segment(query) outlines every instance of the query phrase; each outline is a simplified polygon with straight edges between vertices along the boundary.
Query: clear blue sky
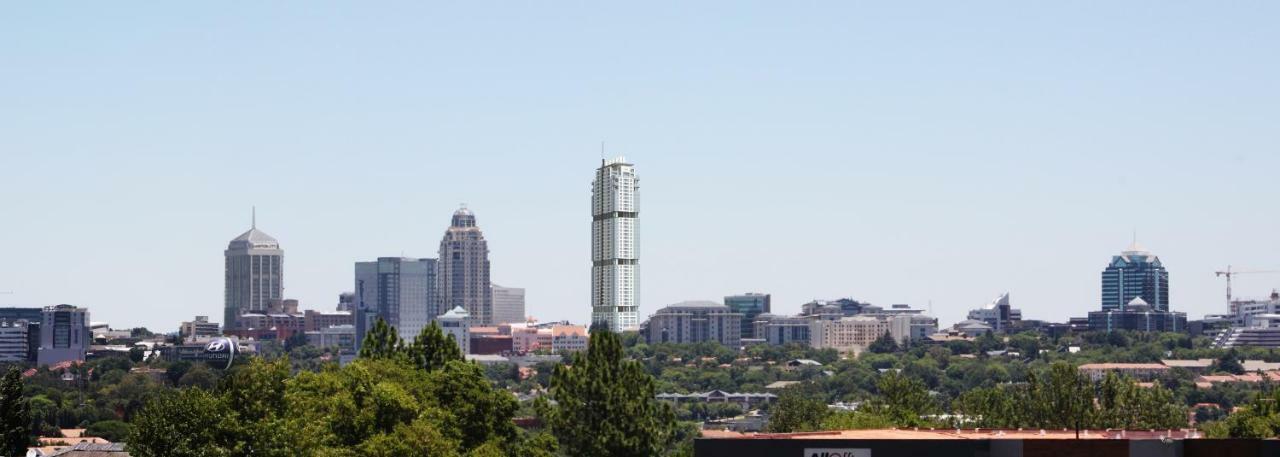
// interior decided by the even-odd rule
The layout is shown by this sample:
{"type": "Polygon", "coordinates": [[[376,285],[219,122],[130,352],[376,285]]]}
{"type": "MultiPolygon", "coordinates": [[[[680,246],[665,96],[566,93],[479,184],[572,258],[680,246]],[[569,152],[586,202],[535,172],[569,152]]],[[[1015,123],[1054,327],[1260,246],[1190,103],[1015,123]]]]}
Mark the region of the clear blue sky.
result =
{"type": "MultiPolygon", "coordinates": [[[[1061,320],[1099,308],[1099,273],[1137,230],[1140,241],[1164,260],[1171,273],[1172,306],[1196,316],[1224,311],[1223,283],[1212,271],[1227,266],[1280,269],[1280,57],[1280,3],[1144,2],[889,2],[647,2],[628,4],[514,2],[349,2],[221,2],[200,4],[8,3],[0,7],[0,286],[0,305],[89,305],[95,320],[167,330],[196,314],[221,316],[223,248],[249,225],[250,206],[257,204],[259,227],[281,240],[286,253],[286,295],[327,310],[352,283],[352,262],[383,256],[433,256],[453,209],[466,201],[490,241],[494,282],[527,288],[529,312],[545,319],[588,319],[589,193],[600,142],[635,162],[642,179],[642,315],[673,302],[750,291],[773,292],[776,312],[793,312],[808,299],[849,296],[879,304],[931,305],[945,325],[1006,290],[1028,318],[1061,320]]],[[[1259,296],[1280,285],[1280,276],[1240,276],[1237,294],[1259,296]]]]}

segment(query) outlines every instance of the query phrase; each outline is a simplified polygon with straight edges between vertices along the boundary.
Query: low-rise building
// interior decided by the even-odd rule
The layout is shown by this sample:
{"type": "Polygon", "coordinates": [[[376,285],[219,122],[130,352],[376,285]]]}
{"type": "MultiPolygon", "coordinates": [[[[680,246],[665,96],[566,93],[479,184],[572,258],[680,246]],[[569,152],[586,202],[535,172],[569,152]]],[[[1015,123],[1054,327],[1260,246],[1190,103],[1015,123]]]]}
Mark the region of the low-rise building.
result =
{"type": "Polygon", "coordinates": [[[1186,313],[1167,311],[1149,306],[1141,297],[1135,297],[1125,306],[1119,309],[1088,312],[1088,319],[1089,331],[1107,331],[1122,330],[1152,332],[1179,332],[1186,331],[1187,327],[1186,313]]]}
{"type": "Polygon", "coordinates": [[[1252,317],[1261,314],[1276,314],[1280,313],[1280,291],[1273,290],[1268,299],[1244,299],[1232,300],[1230,303],[1230,312],[1235,326],[1253,326],[1252,317]]]}
{"type": "Polygon", "coordinates": [[[877,339],[890,332],[889,320],[870,316],[852,316],[834,320],[818,319],[810,321],[810,346],[819,349],[834,349],[842,353],[846,352],[859,353],[877,339]]]}
{"type": "Polygon", "coordinates": [[[306,332],[315,331],[330,327],[341,326],[352,326],[354,329],[354,315],[349,311],[328,311],[306,310],[303,314],[303,326],[306,332]]]}
{"type": "Polygon", "coordinates": [[[755,323],[757,338],[762,339],[769,345],[783,345],[791,343],[798,343],[808,345],[810,341],[810,325],[811,319],[793,316],[780,316],[768,313],[764,313],[757,316],[755,323]]]}
{"type": "Polygon", "coordinates": [[[557,325],[550,329],[552,336],[552,350],[556,353],[562,353],[582,351],[587,349],[589,341],[589,335],[586,327],[577,325],[557,325]]]}
{"type": "Polygon", "coordinates": [[[550,329],[546,329],[528,326],[515,326],[511,326],[512,348],[513,352],[521,354],[540,351],[552,351],[552,335],[550,329]]]}
{"type": "Polygon", "coordinates": [[[994,332],[995,328],[985,322],[969,319],[954,324],[952,328],[956,333],[967,337],[972,338],[980,336],[990,332],[994,332]]]}
{"type": "Polygon", "coordinates": [[[1189,360],[1163,359],[1160,363],[1170,368],[1181,368],[1196,373],[1207,371],[1214,363],[1215,359],[1197,359],[1189,360]]]}
{"type": "Polygon", "coordinates": [[[938,331],[937,319],[933,317],[920,314],[903,314],[899,315],[891,315],[887,318],[889,325],[889,332],[898,344],[905,344],[922,341],[938,331]]]}
{"type": "Polygon", "coordinates": [[[1101,381],[1108,373],[1112,372],[1142,381],[1150,381],[1168,372],[1170,367],[1157,363],[1093,363],[1080,365],[1077,369],[1094,381],[1101,381]]]}
{"type": "Polygon", "coordinates": [[[1234,327],[1221,331],[1214,339],[1213,346],[1217,348],[1250,347],[1273,348],[1280,348],[1280,327],[1234,327]]]}
{"type": "Polygon", "coordinates": [[[186,339],[221,335],[221,326],[215,322],[210,322],[208,316],[195,316],[194,320],[180,323],[179,336],[186,339]]]}
{"type": "Polygon", "coordinates": [[[470,354],[470,329],[469,325],[470,317],[469,313],[460,306],[458,306],[438,317],[437,320],[445,334],[451,335],[458,344],[463,355],[470,354]]]}
{"type": "Polygon", "coordinates": [[[709,301],[686,301],[665,307],[660,309],[645,322],[641,330],[649,344],[666,343],[686,344],[710,341],[733,347],[740,346],[742,313],[734,312],[727,306],[709,301]]]}
{"type": "Polygon", "coordinates": [[[683,394],[679,393],[661,393],[656,395],[656,399],[666,401],[676,402],[717,403],[734,403],[742,405],[745,410],[750,407],[772,402],[778,398],[775,394],[767,393],[751,393],[727,392],[719,390],[714,391],[683,394]]]}
{"type": "Polygon", "coordinates": [[[1010,304],[1009,293],[1006,292],[995,299],[984,307],[972,310],[968,314],[968,319],[982,322],[990,326],[994,331],[999,332],[1007,331],[1011,327],[1017,324],[1022,318],[1021,310],[1012,308],[1010,304]]]}
{"type": "Polygon", "coordinates": [[[1210,388],[1216,384],[1226,384],[1235,383],[1256,384],[1265,382],[1270,383],[1280,382],[1280,371],[1266,371],[1264,372],[1248,372],[1238,375],[1231,374],[1211,375],[1202,375],[1195,378],[1194,382],[1197,388],[1206,389],[1210,388]]]}
{"type": "Polygon", "coordinates": [[[317,330],[306,332],[308,344],[319,347],[334,347],[338,348],[340,353],[355,353],[355,330],[354,325],[350,324],[345,325],[337,325],[325,327],[317,330]]]}
{"type": "Polygon", "coordinates": [[[470,349],[472,354],[481,355],[492,355],[507,354],[513,352],[513,338],[511,335],[489,334],[477,334],[474,327],[470,337],[470,349]]]}

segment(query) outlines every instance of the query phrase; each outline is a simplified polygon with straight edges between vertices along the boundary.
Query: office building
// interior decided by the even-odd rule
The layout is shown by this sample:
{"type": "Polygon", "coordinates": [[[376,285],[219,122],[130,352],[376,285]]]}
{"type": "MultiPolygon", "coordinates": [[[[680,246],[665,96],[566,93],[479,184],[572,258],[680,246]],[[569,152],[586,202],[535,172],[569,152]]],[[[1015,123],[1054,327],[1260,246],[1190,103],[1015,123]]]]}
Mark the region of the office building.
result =
{"type": "Polygon", "coordinates": [[[1254,316],[1263,315],[1270,315],[1280,313],[1280,291],[1273,290],[1269,298],[1264,300],[1258,299],[1238,299],[1230,301],[1230,308],[1235,326],[1254,326],[1253,320],[1254,316]]]}
{"type": "Polygon", "coordinates": [[[355,329],[353,325],[338,325],[307,331],[306,333],[308,344],[319,347],[333,347],[339,349],[339,353],[354,353],[356,349],[355,338],[355,329]]]}
{"type": "Polygon", "coordinates": [[[591,287],[592,323],[603,325],[615,332],[635,330],[639,327],[639,266],[638,235],[639,181],[632,164],[627,163],[624,156],[602,161],[592,185],[592,282],[591,287]]]}
{"type": "Polygon", "coordinates": [[[0,362],[19,363],[33,361],[33,356],[30,345],[30,337],[34,327],[25,320],[18,319],[10,321],[0,321],[0,362]]]}
{"type": "Polygon", "coordinates": [[[193,339],[205,337],[217,336],[221,334],[221,328],[219,324],[215,322],[209,322],[208,316],[195,316],[194,321],[181,322],[179,332],[180,336],[185,339],[193,339]]]}
{"type": "MultiPolygon", "coordinates": [[[[436,288],[437,259],[422,258],[380,257],[376,261],[355,263],[355,286],[354,299],[357,310],[354,317],[357,349],[368,330],[380,319],[397,329],[399,336],[409,342],[416,337],[438,312],[436,288]]],[[[318,322],[313,330],[319,330],[318,322]]]]}
{"type": "Polygon", "coordinates": [[[754,322],[756,339],[771,345],[782,345],[793,343],[808,345],[810,341],[810,323],[814,320],[801,316],[780,316],[767,313],[759,314],[754,322]]]}
{"type": "Polygon", "coordinates": [[[1182,312],[1172,312],[1151,307],[1140,296],[1132,298],[1122,309],[1088,312],[1088,330],[1093,331],[1104,331],[1123,330],[1153,332],[1183,332],[1187,330],[1187,323],[1186,314],[1182,312]]]}
{"type": "Polygon", "coordinates": [[[764,313],[771,313],[771,295],[759,293],[747,293],[739,295],[724,296],[724,304],[733,312],[744,314],[740,325],[741,333],[741,338],[758,338],[755,334],[755,329],[754,322],[757,316],[764,313]]]}
{"type": "Polygon", "coordinates": [[[41,320],[40,337],[40,344],[37,356],[37,364],[42,365],[48,365],[68,361],[84,361],[87,347],[92,343],[89,328],[89,313],[87,309],[64,304],[43,308],[41,320]]]}
{"type": "Polygon", "coordinates": [[[303,314],[304,324],[305,331],[315,331],[330,327],[347,325],[354,326],[354,316],[352,312],[348,311],[327,311],[305,310],[303,314]]]}
{"type": "Polygon", "coordinates": [[[355,308],[355,296],[354,292],[340,292],[338,303],[336,309],[338,311],[352,312],[355,308]]]}
{"type": "Polygon", "coordinates": [[[990,326],[996,332],[1008,331],[1010,327],[1015,325],[1022,319],[1021,310],[1012,308],[1010,304],[1009,294],[1006,292],[982,308],[971,310],[968,315],[968,319],[983,322],[990,326]]]}
{"type": "Polygon", "coordinates": [[[256,229],[256,217],[251,229],[232,240],[224,252],[225,259],[224,324],[229,328],[238,327],[238,318],[241,314],[265,312],[270,301],[283,299],[283,251],[276,239],[256,229]]]}
{"type": "Polygon", "coordinates": [[[8,324],[11,328],[18,321],[23,321],[27,327],[28,350],[28,362],[35,362],[40,344],[40,324],[43,314],[43,309],[39,307],[0,307],[0,325],[8,324]]]}
{"type": "Polygon", "coordinates": [[[1111,262],[1101,274],[1101,298],[1103,311],[1113,311],[1122,310],[1135,298],[1139,297],[1152,309],[1158,311],[1169,311],[1169,277],[1167,271],[1158,257],[1145,250],[1135,242],[1119,255],[1113,256],[1111,262]]]}
{"type": "Polygon", "coordinates": [[[858,315],[834,320],[822,319],[816,319],[810,320],[810,346],[819,349],[835,349],[840,352],[847,352],[860,353],[873,342],[890,331],[889,319],[884,319],[871,316],[858,315]]]}
{"type": "Polygon", "coordinates": [[[39,307],[0,307],[0,322],[20,320],[24,320],[30,323],[39,323],[43,314],[43,309],[39,307]]]}
{"type": "Polygon", "coordinates": [[[473,324],[479,326],[493,326],[493,307],[487,242],[477,224],[474,214],[464,207],[457,210],[452,216],[451,223],[439,245],[439,269],[437,291],[439,296],[440,310],[451,310],[457,307],[461,307],[466,310],[473,324]]]}
{"type": "Polygon", "coordinates": [[[525,288],[503,287],[493,283],[491,294],[492,300],[493,316],[492,320],[494,325],[508,323],[521,323],[526,321],[525,298],[525,288]]]}
{"type": "MultiPolygon", "coordinates": [[[[1223,330],[1214,338],[1212,346],[1216,348],[1255,347],[1273,349],[1280,348],[1280,322],[1276,322],[1277,326],[1245,327],[1233,327],[1223,330]]],[[[1280,316],[1276,317],[1280,320],[1280,316]]]]}
{"type": "Polygon", "coordinates": [[[922,341],[939,331],[937,318],[920,314],[898,314],[885,316],[889,326],[889,331],[891,335],[899,345],[904,345],[922,341]]]}
{"type": "Polygon", "coordinates": [[[469,323],[471,319],[468,312],[462,306],[456,306],[451,310],[440,316],[437,319],[441,328],[445,334],[451,336],[458,344],[463,355],[470,354],[470,327],[469,323]]]}
{"type": "Polygon", "coordinates": [[[684,344],[711,341],[735,348],[740,346],[742,313],[733,312],[728,306],[709,301],[686,301],[665,307],[660,309],[644,323],[642,332],[649,344],[666,343],[684,344]]]}

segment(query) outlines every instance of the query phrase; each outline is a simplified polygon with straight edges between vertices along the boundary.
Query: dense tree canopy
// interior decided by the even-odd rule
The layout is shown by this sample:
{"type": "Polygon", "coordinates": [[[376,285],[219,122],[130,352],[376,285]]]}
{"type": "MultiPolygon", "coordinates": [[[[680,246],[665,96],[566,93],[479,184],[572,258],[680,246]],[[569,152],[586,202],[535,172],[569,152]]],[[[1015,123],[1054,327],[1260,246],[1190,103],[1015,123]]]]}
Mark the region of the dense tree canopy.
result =
{"type": "Polygon", "coordinates": [[[591,334],[587,352],[575,354],[567,365],[558,366],[551,379],[550,398],[556,403],[544,412],[548,427],[568,455],[630,457],[663,455],[675,445],[675,417],[669,406],[655,399],[655,382],[637,361],[625,360],[619,337],[601,327],[591,334]]]}

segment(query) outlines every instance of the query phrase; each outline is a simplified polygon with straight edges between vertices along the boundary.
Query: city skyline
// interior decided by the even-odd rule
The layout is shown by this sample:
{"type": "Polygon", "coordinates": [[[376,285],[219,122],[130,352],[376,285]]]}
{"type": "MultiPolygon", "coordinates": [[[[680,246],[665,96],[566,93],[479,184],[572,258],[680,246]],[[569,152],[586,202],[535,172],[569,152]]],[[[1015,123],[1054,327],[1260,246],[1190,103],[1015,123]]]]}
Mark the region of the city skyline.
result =
{"type": "MultiPolygon", "coordinates": [[[[1139,242],[1158,254],[1170,272],[1170,307],[1194,317],[1227,311],[1220,269],[1280,269],[1273,177],[1280,164],[1273,123],[1280,115],[1280,32],[1272,24],[1280,5],[944,5],[838,5],[815,7],[710,4],[584,5],[571,15],[534,5],[400,5],[383,9],[328,5],[300,14],[285,5],[170,5],[140,13],[113,5],[12,5],[0,19],[0,58],[16,71],[0,72],[0,195],[0,293],[0,307],[67,303],[92,309],[94,319],[167,331],[196,315],[221,316],[225,243],[249,224],[249,207],[258,205],[258,226],[289,250],[284,295],[311,309],[332,309],[338,294],[351,288],[351,263],[381,257],[435,257],[443,215],[465,201],[483,217],[495,282],[526,288],[528,313],[544,320],[586,321],[589,302],[588,170],[604,155],[624,155],[639,164],[645,179],[640,319],[665,305],[750,291],[772,294],[774,313],[793,314],[804,301],[848,296],[880,305],[906,303],[930,311],[946,325],[1008,290],[1027,319],[1066,320],[1099,308],[1098,271],[1138,233],[1139,242]]],[[[1242,275],[1232,280],[1237,297],[1263,297],[1280,284],[1280,275],[1242,275]]]]}

